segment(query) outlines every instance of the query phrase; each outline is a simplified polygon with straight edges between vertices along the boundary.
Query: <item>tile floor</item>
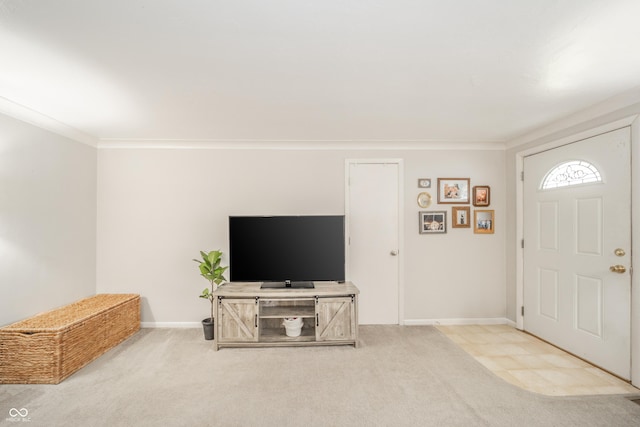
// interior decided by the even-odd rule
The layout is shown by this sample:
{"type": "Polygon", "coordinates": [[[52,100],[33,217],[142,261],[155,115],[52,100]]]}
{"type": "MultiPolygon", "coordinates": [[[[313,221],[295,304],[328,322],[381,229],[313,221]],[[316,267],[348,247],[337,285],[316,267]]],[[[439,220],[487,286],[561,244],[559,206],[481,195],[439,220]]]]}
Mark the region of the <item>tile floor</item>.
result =
{"type": "Polygon", "coordinates": [[[510,383],[530,391],[546,395],[559,396],[576,395],[617,394],[639,394],[640,390],[621,380],[547,343],[507,325],[457,325],[455,326],[437,326],[438,329],[495,374],[510,383]]]}

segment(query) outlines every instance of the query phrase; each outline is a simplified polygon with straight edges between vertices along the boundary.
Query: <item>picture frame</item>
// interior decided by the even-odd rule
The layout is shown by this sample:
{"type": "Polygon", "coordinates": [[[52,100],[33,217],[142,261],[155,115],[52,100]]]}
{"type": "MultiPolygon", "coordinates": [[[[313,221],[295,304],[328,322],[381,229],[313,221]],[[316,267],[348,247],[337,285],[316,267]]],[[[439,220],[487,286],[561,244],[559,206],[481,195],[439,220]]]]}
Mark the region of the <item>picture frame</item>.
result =
{"type": "Polygon", "coordinates": [[[495,226],[495,217],[494,210],[479,210],[477,208],[474,212],[474,233],[481,234],[494,234],[495,226]]]}
{"type": "Polygon", "coordinates": [[[431,179],[429,178],[419,178],[418,181],[418,188],[431,188],[431,179]]]}
{"type": "Polygon", "coordinates": [[[470,211],[470,206],[457,206],[452,208],[452,228],[470,228],[471,224],[470,211]]]}
{"type": "Polygon", "coordinates": [[[490,187],[486,185],[481,186],[474,186],[472,190],[472,202],[474,206],[485,207],[490,205],[490,187]]]}
{"type": "Polygon", "coordinates": [[[438,178],[438,204],[469,204],[470,192],[469,186],[470,182],[470,178],[438,178]]]}
{"type": "Polygon", "coordinates": [[[432,199],[431,195],[427,192],[420,192],[417,198],[417,202],[419,207],[425,209],[429,207],[431,205],[432,199]]]}
{"type": "Polygon", "coordinates": [[[420,211],[419,214],[419,230],[420,234],[442,234],[447,232],[447,211],[420,211]]]}

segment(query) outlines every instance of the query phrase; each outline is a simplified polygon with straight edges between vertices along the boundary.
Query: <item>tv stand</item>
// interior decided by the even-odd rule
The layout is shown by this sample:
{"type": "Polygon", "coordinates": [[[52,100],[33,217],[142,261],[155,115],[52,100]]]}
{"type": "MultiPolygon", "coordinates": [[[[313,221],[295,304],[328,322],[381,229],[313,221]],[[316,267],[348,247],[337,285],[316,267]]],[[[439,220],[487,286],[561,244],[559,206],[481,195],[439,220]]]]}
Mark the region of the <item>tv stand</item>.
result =
{"type": "Polygon", "coordinates": [[[341,283],[333,282],[314,282],[315,288],[262,288],[260,283],[231,282],[220,286],[214,293],[214,317],[215,321],[214,350],[224,347],[304,346],[323,345],[352,345],[357,348],[358,330],[358,288],[350,282],[341,283]],[[284,318],[299,317],[303,319],[303,326],[299,337],[287,337],[283,323],[284,318]]]}

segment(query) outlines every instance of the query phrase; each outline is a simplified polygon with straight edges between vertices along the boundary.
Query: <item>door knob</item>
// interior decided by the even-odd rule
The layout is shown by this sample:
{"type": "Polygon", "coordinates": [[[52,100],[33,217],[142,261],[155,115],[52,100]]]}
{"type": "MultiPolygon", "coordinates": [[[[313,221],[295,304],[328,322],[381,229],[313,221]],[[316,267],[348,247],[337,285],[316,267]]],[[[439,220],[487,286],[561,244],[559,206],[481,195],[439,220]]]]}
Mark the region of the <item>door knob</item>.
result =
{"type": "Polygon", "coordinates": [[[390,255],[395,256],[399,255],[398,254],[398,251],[396,250],[391,250],[390,255]]]}
{"type": "Polygon", "coordinates": [[[622,265],[612,265],[614,266],[610,266],[610,271],[613,272],[621,274],[626,272],[626,268],[622,265]]]}

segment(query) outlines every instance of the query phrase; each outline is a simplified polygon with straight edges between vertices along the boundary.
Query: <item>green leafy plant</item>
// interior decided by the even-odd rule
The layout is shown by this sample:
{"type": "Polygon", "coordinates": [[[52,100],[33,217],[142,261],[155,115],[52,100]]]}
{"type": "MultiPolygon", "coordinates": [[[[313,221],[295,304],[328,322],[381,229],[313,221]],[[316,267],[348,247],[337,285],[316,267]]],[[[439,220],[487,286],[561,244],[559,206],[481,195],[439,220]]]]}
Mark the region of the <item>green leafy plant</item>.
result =
{"type": "Polygon", "coordinates": [[[208,252],[200,251],[202,259],[194,259],[192,260],[198,263],[201,276],[208,280],[211,288],[205,288],[199,298],[204,298],[209,300],[211,304],[211,319],[213,319],[214,303],[214,297],[213,292],[222,284],[226,281],[224,274],[228,267],[221,267],[222,251],[218,250],[208,252]]]}

